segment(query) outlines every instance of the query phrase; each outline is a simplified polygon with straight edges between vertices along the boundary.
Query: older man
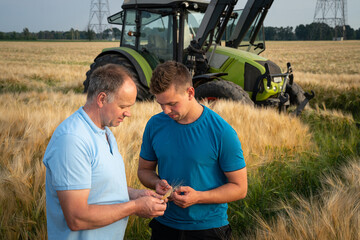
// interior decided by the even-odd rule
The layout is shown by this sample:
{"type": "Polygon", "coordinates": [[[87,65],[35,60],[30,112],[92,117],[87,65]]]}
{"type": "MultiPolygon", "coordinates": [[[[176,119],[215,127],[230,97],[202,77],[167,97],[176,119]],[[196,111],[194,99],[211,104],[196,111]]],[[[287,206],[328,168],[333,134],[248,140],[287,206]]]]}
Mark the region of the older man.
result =
{"type": "Polygon", "coordinates": [[[166,205],[160,196],[149,190],[136,190],[127,186],[123,160],[118,150],[117,144],[114,136],[108,127],[116,127],[127,117],[131,117],[130,108],[135,102],[137,93],[136,86],[127,70],[117,65],[110,64],[97,68],[91,75],[86,104],[60,124],[55,131],[46,150],[43,161],[46,167],[46,198],[48,239],[123,239],[128,217],[133,214],[143,217],[153,217],[163,215],[166,205]]]}

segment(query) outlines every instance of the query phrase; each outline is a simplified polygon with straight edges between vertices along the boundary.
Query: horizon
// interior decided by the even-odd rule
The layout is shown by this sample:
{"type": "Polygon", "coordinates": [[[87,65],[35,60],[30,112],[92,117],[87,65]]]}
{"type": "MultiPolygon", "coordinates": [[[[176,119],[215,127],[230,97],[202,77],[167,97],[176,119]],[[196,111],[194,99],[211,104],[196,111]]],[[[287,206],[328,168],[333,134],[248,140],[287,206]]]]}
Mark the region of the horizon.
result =
{"type": "MultiPolygon", "coordinates": [[[[22,32],[26,27],[30,32],[51,31],[58,31],[65,32],[71,29],[82,31],[86,31],[90,16],[90,5],[91,1],[87,0],[79,0],[74,2],[70,0],[65,0],[58,2],[48,0],[34,0],[30,2],[26,0],[1,0],[0,5],[0,32],[22,32]]],[[[264,24],[265,27],[293,27],[293,29],[302,24],[304,25],[311,24],[313,21],[315,10],[316,0],[291,1],[285,0],[274,0],[274,1],[265,19],[264,24]]],[[[360,16],[357,12],[360,7],[360,0],[347,0],[347,25],[356,30],[360,29],[360,16]]],[[[121,6],[123,1],[109,0],[110,15],[114,14],[122,10],[121,6]]],[[[239,1],[236,6],[235,9],[243,8],[246,2],[244,1],[239,1]]]]}

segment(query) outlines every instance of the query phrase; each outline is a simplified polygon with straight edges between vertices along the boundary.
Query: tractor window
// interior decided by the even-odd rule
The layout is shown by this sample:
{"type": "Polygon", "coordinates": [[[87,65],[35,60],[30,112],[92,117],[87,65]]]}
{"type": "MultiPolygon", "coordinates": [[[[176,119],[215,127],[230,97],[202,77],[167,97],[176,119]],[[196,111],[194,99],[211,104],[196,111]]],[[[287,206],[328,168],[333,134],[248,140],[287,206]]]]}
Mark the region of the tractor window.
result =
{"type": "Polygon", "coordinates": [[[204,14],[204,13],[192,11],[188,11],[187,19],[185,20],[184,37],[184,48],[187,48],[190,44],[191,40],[193,40],[196,35],[198,29],[203,18],[204,14]]]}
{"type": "Polygon", "coordinates": [[[135,23],[136,15],[136,11],[134,10],[128,10],[126,11],[124,31],[122,42],[121,45],[126,45],[130,46],[135,47],[136,39],[136,37],[132,34],[135,33],[136,33],[136,27],[135,23]]]}
{"type": "Polygon", "coordinates": [[[231,34],[232,34],[239,20],[241,14],[243,10],[242,9],[240,10],[234,10],[231,17],[228,22],[227,25],[224,36],[225,36],[225,41],[230,39],[231,34]]]}
{"type": "Polygon", "coordinates": [[[119,12],[109,17],[107,18],[109,19],[107,19],[110,24],[112,24],[123,25],[123,21],[124,13],[122,10],[121,12],[119,12]]]}
{"type": "MultiPolygon", "coordinates": [[[[256,53],[254,54],[259,54],[265,50],[264,29],[262,25],[260,29],[260,30],[256,37],[254,42],[250,43],[251,38],[252,38],[255,33],[254,33],[260,19],[260,15],[259,14],[247,32],[244,38],[240,44],[238,48],[246,51],[256,53]]],[[[235,10],[232,17],[228,22],[225,34],[224,33],[225,39],[225,41],[229,40],[231,35],[235,29],[236,26],[239,20],[240,16],[242,12],[242,8],[241,10],[235,10]]]]}
{"type": "MultiPolygon", "coordinates": [[[[254,41],[250,42],[253,37],[255,34],[255,29],[258,25],[261,15],[259,14],[256,18],[243,39],[238,48],[246,51],[256,53],[254,54],[259,54],[265,50],[264,30],[264,28],[262,24],[259,32],[256,36],[254,41]]],[[[239,17],[241,13],[240,11],[239,15],[239,17]]]]}
{"type": "Polygon", "coordinates": [[[173,59],[173,19],[169,12],[168,14],[164,13],[163,8],[161,14],[154,11],[150,12],[146,11],[141,11],[141,21],[139,49],[148,54],[153,56],[156,61],[162,62],[173,59]]]}

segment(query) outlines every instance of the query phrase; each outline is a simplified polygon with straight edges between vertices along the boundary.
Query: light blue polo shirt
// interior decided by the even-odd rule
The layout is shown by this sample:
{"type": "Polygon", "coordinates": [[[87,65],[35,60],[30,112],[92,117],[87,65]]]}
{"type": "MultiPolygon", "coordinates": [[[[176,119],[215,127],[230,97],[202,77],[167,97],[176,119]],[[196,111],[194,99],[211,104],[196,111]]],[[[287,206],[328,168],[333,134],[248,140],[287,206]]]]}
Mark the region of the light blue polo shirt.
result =
{"type": "Polygon", "coordinates": [[[101,205],[110,204],[121,203],[129,201],[125,171],[123,159],[118,150],[116,140],[109,128],[101,129],[97,127],[81,107],[81,108],[61,123],[55,131],[47,147],[44,157],[43,162],[46,167],[46,203],[48,236],[49,240],[56,239],[123,239],[128,219],[128,217],[104,227],[92,230],[72,231],[69,228],[65,220],[56,191],[69,190],[90,189],[88,204],[97,204],[101,205]]]}

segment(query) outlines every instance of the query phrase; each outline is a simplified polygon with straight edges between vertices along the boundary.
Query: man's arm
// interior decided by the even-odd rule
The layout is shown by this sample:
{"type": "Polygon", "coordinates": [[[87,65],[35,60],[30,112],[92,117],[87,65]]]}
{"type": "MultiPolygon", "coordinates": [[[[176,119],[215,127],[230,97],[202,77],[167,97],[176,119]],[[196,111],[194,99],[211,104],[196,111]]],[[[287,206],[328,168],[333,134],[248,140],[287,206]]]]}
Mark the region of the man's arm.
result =
{"type": "Polygon", "coordinates": [[[107,205],[89,205],[87,202],[90,191],[89,189],[84,189],[80,190],[75,190],[57,191],[57,193],[64,216],[69,228],[73,231],[100,228],[133,214],[143,217],[151,218],[163,215],[166,208],[166,205],[163,200],[150,196],[139,198],[135,200],[123,203],[107,205]]]}
{"type": "Polygon", "coordinates": [[[229,182],[217,188],[207,191],[196,191],[190,187],[180,187],[176,190],[172,196],[174,203],[183,208],[186,208],[192,205],[197,204],[215,204],[226,203],[234,201],[241,199],[246,197],[247,192],[247,172],[246,167],[236,171],[228,172],[224,172],[229,182]]]}
{"type": "Polygon", "coordinates": [[[140,198],[140,197],[151,196],[161,199],[162,196],[151,190],[147,189],[136,189],[129,187],[128,186],[128,191],[130,199],[130,200],[134,200],[140,198]]]}
{"type": "Polygon", "coordinates": [[[165,179],[161,180],[157,173],[156,172],[157,161],[150,161],[146,160],[141,157],[139,157],[139,161],[138,174],[139,179],[144,186],[155,190],[159,194],[164,195],[171,187],[167,182],[165,179]]]}

